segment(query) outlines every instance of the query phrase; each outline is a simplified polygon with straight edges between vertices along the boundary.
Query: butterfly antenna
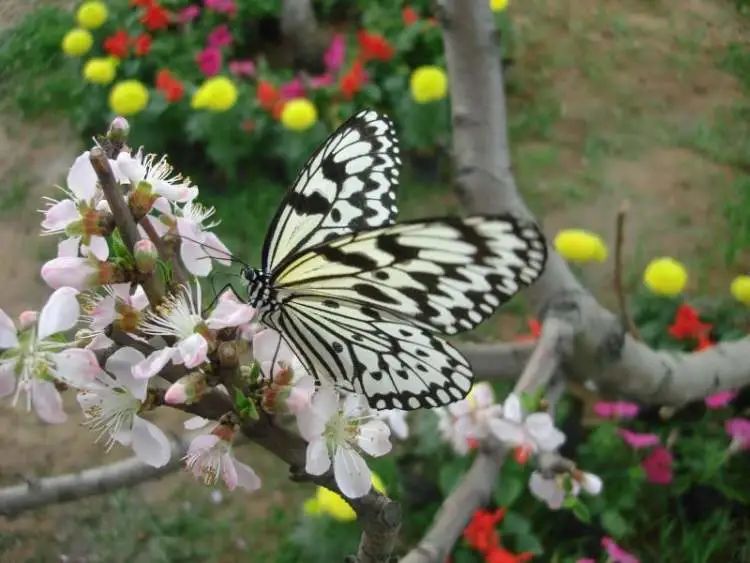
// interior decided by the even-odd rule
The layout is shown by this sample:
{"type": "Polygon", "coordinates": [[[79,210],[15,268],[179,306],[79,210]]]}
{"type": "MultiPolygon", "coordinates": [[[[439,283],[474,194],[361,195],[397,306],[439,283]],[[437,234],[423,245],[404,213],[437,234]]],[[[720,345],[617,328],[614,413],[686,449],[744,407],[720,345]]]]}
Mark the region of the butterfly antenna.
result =
{"type": "Polygon", "coordinates": [[[193,239],[189,237],[177,234],[177,237],[181,239],[189,241],[197,244],[205,249],[208,249],[226,256],[226,258],[221,258],[234,262],[239,263],[249,268],[251,266],[243,260],[237,257],[223,249],[209,245],[203,242],[193,239]]]}

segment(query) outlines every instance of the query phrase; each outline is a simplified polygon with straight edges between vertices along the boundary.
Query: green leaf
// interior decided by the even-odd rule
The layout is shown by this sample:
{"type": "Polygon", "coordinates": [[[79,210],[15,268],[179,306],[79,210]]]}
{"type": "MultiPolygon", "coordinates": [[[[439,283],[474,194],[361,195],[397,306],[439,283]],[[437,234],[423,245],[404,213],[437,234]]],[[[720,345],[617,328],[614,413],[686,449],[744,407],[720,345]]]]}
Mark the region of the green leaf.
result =
{"type": "Polygon", "coordinates": [[[629,525],[620,513],[614,510],[605,510],[601,515],[601,524],[609,533],[612,536],[616,539],[620,539],[628,533],[629,525]]]}
{"type": "Polygon", "coordinates": [[[537,555],[543,554],[544,550],[543,546],[537,536],[528,532],[527,534],[523,534],[516,537],[515,545],[516,551],[521,552],[527,551],[537,555]]]}
{"type": "Polygon", "coordinates": [[[525,489],[525,480],[522,475],[506,475],[504,474],[502,478],[498,480],[498,483],[494,490],[494,499],[498,506],[507,507],[512,506],[515,501],[521,496],[525,489]]]}
{"type": "Polygon", "coordinates": [[[530,533],[531,529],[531,525],[530,521],[519,513],[514,511],[507,511],[501,523],[500,527],[502,534],[517,535],[526,535],[530,533]]]}

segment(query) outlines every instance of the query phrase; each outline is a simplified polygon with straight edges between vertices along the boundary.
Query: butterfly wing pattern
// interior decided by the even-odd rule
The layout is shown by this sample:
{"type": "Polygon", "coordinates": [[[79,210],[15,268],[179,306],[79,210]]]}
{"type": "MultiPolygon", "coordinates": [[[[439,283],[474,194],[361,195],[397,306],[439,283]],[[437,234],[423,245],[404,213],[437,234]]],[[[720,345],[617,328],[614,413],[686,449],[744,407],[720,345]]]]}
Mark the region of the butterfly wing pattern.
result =
{"type": "Polygon", "coordinates": [[[345,390],[364,394],[374,409],[409,409],[439,407],[463,398],[471,388],[472,374],[468,361],[439,334],[451,335],[473,328],[524,287],[534,282],[543,272],[547,252],[543,236],[535,224],[509,215],[430,219],[395,224],[395,192],[399,162],[397,142],[391,121],[368,109],[355,115],[337,130],[310,159],[276,213],[264,245],[264,265],[278,305],[262,312],[261,322],[277,330],[308,370],[319,379],[345,390]]]}
{"type": "Polygon", "coordinates": [[[272,221],[263,249],[263,269],[268,272],[278,267],[281,261],[305,249],[343,234],[393,223],[397,212],[395,190],[398,180],[400,162],[398,142],[393,125],[390,119],[371,110],[365,110],[356,114],[339,127],[316,151],[302,169],[292,187],[286,195],[272,221]]]}

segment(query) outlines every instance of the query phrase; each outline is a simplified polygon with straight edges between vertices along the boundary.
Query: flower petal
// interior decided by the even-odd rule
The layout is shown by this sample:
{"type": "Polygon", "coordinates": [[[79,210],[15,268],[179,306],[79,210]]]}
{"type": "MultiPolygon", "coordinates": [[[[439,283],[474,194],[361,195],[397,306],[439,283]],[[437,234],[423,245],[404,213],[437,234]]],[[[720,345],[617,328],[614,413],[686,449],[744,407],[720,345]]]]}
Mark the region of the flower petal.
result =
{"type": "Polygon", "coordinates": [[[565,493],[557,484],[556,479],[545,479],[539,472],[534,471],[531,476],[529,482],[529,489],[532,494],[547,504],[550,509],[557,510],[562,507],[565,497],[565,493]]]}
{"type": "Polygon", "coordinates": [[[32,403],[36,413],[42,421],[52,424],[57,424],[65,422],[67,416],[63,410],[62,405],[62,398],[52,382],[36,378],[32,380],[31,389],[32,403]]]}
{"type": "Polygon", "coordinates": [[[103,236],[93,235],[90,238],[88,247],[91,254],[92,254],[100,261],[106,261],[108,257],[109,253],[109,248],[106,240],[103,236]]]}
{"type": "Polygon", "coordinates": [[[17,331],[13,320],[0,308],[0,349],[9,349],[18,347],[17,331]]]}
{"type": "Polygon", "coordinates": [[[133,420],[131,445],[134,452],[141,461],[153,467],[161,467],[165,465],[169,462],[171,455],[171,447],[168,439],[161,429],[152,423],[136,415],[133,420]]]}
{"type": "Polygon", "coordinates": [[[364,459],[353,449],[345,447],[338,447],[334,455],[334,477],[339,488],[344,495],[349,498],[357,498],[363,496],[368,493],[371,487],[371,473],[364,459]]]}
{"type": "Polygon", "coordinates": [[[72,258],[78,257],[81,238],[80,236],[75,236],[63,240],[58,243],[57,250],[57,258],[74,257],[72,258]]]}
{"type": "Polygon", "coordinates": [[[183,238],[180,250],[180,257],[187,270],[192,274],[196,276],[205,277],[211,272],[212,266],[210,258],[199,244],[183,238]]]}
{"type": "Polygon", "coordinates": [[[532,413],[524,420],[524,425],[531,438],[535,441],[536,445],[543,451],[553,451],[563,444],[565,440],[565,435],[554,426],[554,422],[548,413],[532,413]]]}
{"type": "Polygon", "coordinates": [[[503,404],[503,417],[509,420],[520,423],[522,420],[522,406],[519,398],[514,392],[508,395],[503,404]]]}
{"type": "Polygon", "coordinates": [[[76,297],[79,292],[75,289],[70,287],[61,287],[52,294],[41,311],[38,323],[38,339],[43,340],[53,334],[71,329],[78,321],[80,313],[80,307],[76,297]]]}
{"type": "Polygon", "coordinates": [[[44,219],[41,223],[42,228],[47,232],[64,230],[66,226],[80,218],[80,214],[74,201],[70,199],[63,199],[45,210],[44,215],[44,219]]]}
{"type": "Polygon", "coordinates": [[[367,422],[359,427],[359,431],[357,437],[357,445],[364,451],[370,455],[376,457],[384,455],[390,451],[392,447],[390,440],[390,430],[387,424],[378,418],[367,422]]]}
{"type": "Polygon", "coordinates": [[[237,486],[241,487],[249,491],[253,491],[259,489],[261,485],[261,480],[251,467],[233,458],[232,460],[237,477],[237,486]]]}
{"type": "Polygon", "coordinates": [[[489,421],[489,426],[490,430],[497,439],[501,441],[506,442],[513,446],[518,446],[524,444],[526,441],[526,437],[522,428],[519,424],[503,419],[494,419],[489,421]]]}
{"type": "Polygon", "coordinates": [[[212,329],[216,330],[229,327],[236,327],[251,321],[255,314],[255,308],[246,304],[242,304],[225,299],[219,301],[206,322],[207,326],[212,329]]]}
{"type": "Polygon", "coordinates": [[[225,266],[230,266],[232,263],[230,259],[233,256],[231,252],[218,237],[215,233],[209,232],[204,233],[204,242],[205,244],[204,248],[207,254],[217,260],[221,264],[225,266]]]}
{"type": "Polygon", "coordinates": [[[141,401],[145,400],[148,382],[147,379],[133,377],[133,367],[146,359],[140,351],[130,347],[122,347],[115,352],[107,359],[105,367],[107,371],[114,375],[118,383],[128,390],[137,399],[141,401]]]}
{"type": "Polygon", "coordinates": [[[10,395],[14,391],[16,386],[15,365],[15,361],[6,361],[0,364],[0,398],[10,395]]]}
{"type": "Polygon", "coordinates": [[[85,201],[90,201],[94,197],[96,190],[97,177],[89,158],[89,151],[87,151],[77,157],[70,169],[67,176],[67,187],[74,193],[78,199],[85,201]]]}
{"type": "Polygon", "coordinates": [[[253,337],[252,341],[254,358],[259,362],[273,362],[286,361],[290,363],[295,359],[294,355],[291,350],[282,339],[280,333],[272,329],[266,329],[256,333],[253,337]]]}
{"type": "Polygon", "coordinates": [[[103,375],[95,354],[90,349],[70,348],[57,353],[51,354],[54,364],[54,373],[55,377],[76,388],[85,388],[99,376],[103,375]]]}
{"type": "Polygon", "coordinates": [[[322,475],[330,468],[331,462],[325,441],[322,437],[309,442],[306,451],[306,464],[305,471],[311,475],[322,475]]]}
{"type": "Polygon", "coordinates": [[[194,416],[184,421],[183,425],[186,430],[196,430],[202,428],[208,424],[211,420],[198,416],[194,416]]]}
{"type": "Polygon", "coordinates": [[[169,361],[175,353],[174,349],[170,347],[165,348],[152,352],[147,358],[132,367],[132,373],[135,379],[148,379],[158,374],[161,370],[169,361]]]}
{"type": "Polygon", "coordinates": [[[177,342],[175,347],[178,349],[186,368],[190,369],[203,363],[207,360],[208,344],[205,338],[197,332],[190,336],[177,342]]]}

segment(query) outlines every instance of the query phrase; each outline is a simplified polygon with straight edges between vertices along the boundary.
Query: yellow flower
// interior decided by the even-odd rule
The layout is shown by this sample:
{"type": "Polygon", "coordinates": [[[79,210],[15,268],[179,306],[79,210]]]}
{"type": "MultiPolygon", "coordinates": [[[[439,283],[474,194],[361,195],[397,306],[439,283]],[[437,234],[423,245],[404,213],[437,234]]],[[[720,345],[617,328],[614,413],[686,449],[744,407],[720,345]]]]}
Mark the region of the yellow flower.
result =
{"type": "Polygon", "coordinates": [[[746,275],[740,275],[733,280],[730,287],[730,291],[735,299],[746,305],[750,305],[750,276],[746,275]]]}
{"type": "Polygon", "coordinates": [[[103,2],[92,0],[83,3],[78,9],[76,15],[77,22],[81,27],[89,29],[95,29],[101,26],[106,20],[108,15],[108,11],[106,6],[103,2]]]}
{"type": "Polygon", "coordinates": [[[70,56],[81,56],[90,50],[93,44],[93,38],[90,32],[85,29],[75,28],[66,33],[62,41],[61,47],[64,53],[70,56]]]}
{"type": "Polygon", "coordinates": [[[281,123],[288,129],[295,131],[302,131],[308,129],[314,125],[317,120],[318,116],[317,110],[314,104],[306,98],[295,98],[285,103],[281,113],[281,123]]]}
{"type": "Polygon", "coordinates": [[[98,84],[109,84],[114,79],[116,71],[116,65],[111,58],[108,57],[104,58],[93,58],[88,60],[83,67],[83,77],[90,82],[98,84]]]}
{"type": "Polygon", "coordinates": [[[581,229],[566,229],[559,232],[554,239],[554,245],[558,253],[571,262],[605,261],[608,255],[607,248],[603,240],[596,233],[581,229]]]}
{"type": "Polygon", "coordinates": [[[509,4],[509,0],[489,0],[490,8],[493,12],[500,12],[505,10],[509,4]]]}
{"type": "Polygon", "coordinates": [[[229,78],[222,76],[216,76],[206,80],[195,92],[191,100],[191,107],[195,109],[204,109],[216,112],[222,112],[227,110],[234,106],[238,97],[238,92],[236,86],[229,78]]]}
{"type": "Polygon", "coordinates": [[[148,90],[140,81],[131,79],[118,82],[110,91],[109,98],[109,103],[110,107],[114,113],[125,116],[135,114],[143,110],[148,103],[149,98],[149,94],[148,90]]]}
{"type": "Polygon", "coordinates": [[[663,257],[652,260],[647,266],[644,272],[644,283],[655,294],[667,296],[675,296],[681,293],[684,289],[687,283],[688,275],[684,266],[679,262],[669,257],[663,257]]]}
{"type": "Polygon", "coordinates": [[[447,76],[445,72],[442,68],[430,65],[426,65],[418,68],[413,71],[410,80],[410,87],[413,99],[418,103],[426,103],[439,100],[445,97],[447,92],[447,76]]]}
{"type": "MultiPolygon", "coordinates": [[[[349,504],[339,495],[323,487],[318,487],[315,496],[309,499],[304,503],[303,508],[306,513],[310,515],[317,516],[325,514],[336,520],[344,522],[356,520],[356,514],[349,504]]],[[[386,493],[384,484],[378,475],[373,472],[372,477],[373,488],[382,493],[386,493]]]]}

